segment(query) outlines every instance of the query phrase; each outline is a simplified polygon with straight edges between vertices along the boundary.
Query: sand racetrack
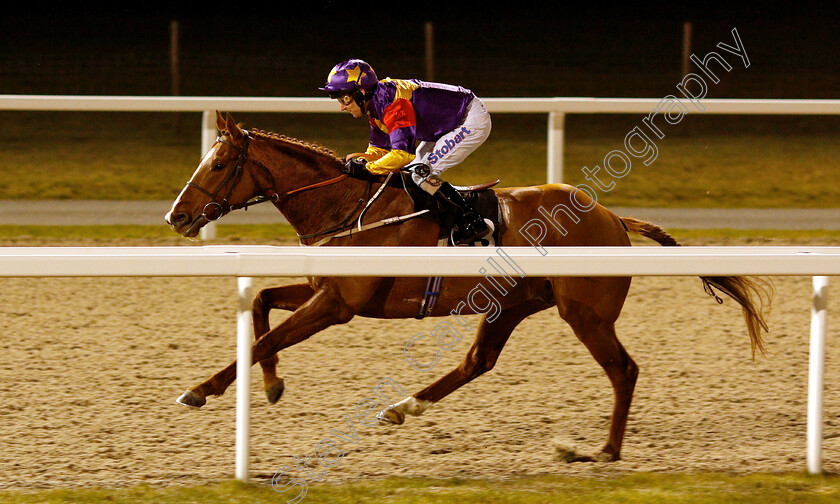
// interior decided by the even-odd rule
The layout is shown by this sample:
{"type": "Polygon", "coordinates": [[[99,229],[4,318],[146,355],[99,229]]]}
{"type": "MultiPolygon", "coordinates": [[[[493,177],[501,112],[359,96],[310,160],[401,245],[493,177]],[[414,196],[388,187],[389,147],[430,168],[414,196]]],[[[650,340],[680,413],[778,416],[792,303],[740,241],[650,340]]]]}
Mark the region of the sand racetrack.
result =
{"type": "MultiPolygon", "coordinates": [[[[336,439],[346,455],[311,485],[390,475],[477,478],[543,474],[599,476],[646,471],[774,472],[804,469],[811,278],[777,276],[767,356],[752,360],[743,318],[730,302],[721,307],[705,294],[698,278],[635,278],[618,327],[619,338],[641,368],[621,461],[613,463],[568,463],[557,460],[556,447],[572,445],[587,453],[600,448],[606,438],[612,395],[606,376],[552,309],[531,317],[516,329],[495,369],[399,427],[356,425],[357,443],[340,440],[331,430],[349,431],[344,416],[352,416],[356,403],[373,396],[373,385],[388,376],[412,394],[456,365],[472,342],[469,334],[428,373],[417,371],[404,360],[403,345],[419,331],[427,333],[440,319],[395,321],[360,319],[328,330],[280,354],[280,369],[286,380],[286,394],[277,405],[268,405],[262,392],[259,366],[252,370],[252,476],[266,480],[298,457],[309,455],[316,474],[323,470],[313,456],[316,444],[326,438],[336,439]]],[[[196,411],[174,403],[179,394],[235,359],[236,283],[231,279],[114,278],[108,279],[0,279],[0,489],[147,484],[192,484],[233,478],[235,387],[196,411]]],[[[824,459],[826,471],[840,471],[840,347],[834,338],[840,296],[830,296],[826,371],[824,459]]],[[[298,280],[255,278],[255,289],[298,280]]],[[[273,322],[287,315],[275,312],[273,322]]]]}

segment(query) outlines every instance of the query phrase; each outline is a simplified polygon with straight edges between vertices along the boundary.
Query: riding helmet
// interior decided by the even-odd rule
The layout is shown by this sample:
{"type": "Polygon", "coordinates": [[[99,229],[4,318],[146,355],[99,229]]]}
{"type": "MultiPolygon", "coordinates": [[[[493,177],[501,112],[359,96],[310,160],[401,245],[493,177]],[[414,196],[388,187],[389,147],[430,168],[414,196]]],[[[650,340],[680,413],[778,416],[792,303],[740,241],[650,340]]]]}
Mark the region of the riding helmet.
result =
{"type": "Polygon", "coordinates": [[[371,89],[376,87],[378,79],[374,71],[370,65],[361,59],[352,59],[336,64],[329,74],[325,86],[318,89],[329,92],[332,95],[345,94],[349,94],[362,89],[371,89]]]}

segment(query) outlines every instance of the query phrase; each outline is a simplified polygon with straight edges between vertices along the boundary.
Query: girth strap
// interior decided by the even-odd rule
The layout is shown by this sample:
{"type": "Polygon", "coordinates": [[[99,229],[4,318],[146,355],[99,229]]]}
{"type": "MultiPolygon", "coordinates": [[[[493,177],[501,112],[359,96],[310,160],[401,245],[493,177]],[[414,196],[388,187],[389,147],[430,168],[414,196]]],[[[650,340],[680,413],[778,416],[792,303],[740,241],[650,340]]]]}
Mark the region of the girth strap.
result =
{"type": "MultiPolygon", "coordinates": [[[[420,305],[417,315],[414,315],[416,319],[420,320],[430,315],[435,307],[439,297],[442,280],[442,277],[431,277],[427,278],[426,286],[424,292],[423,298],[420,305]]],[[[448,239],[442,239],[438,241],[438,246],[448,246],[448,239]]]]}

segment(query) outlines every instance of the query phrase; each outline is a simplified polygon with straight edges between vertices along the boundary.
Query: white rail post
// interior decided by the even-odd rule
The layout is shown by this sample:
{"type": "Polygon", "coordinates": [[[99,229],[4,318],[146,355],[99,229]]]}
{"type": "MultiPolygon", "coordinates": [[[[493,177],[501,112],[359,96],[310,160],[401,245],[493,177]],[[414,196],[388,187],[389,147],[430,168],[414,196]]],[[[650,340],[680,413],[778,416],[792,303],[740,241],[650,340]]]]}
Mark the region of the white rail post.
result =
{"type": "Polygon", "coordinates": [[[809,473],[816,474],[822,473],[823,409],[825,346],[827,299],[828,276],[814,276],[813,281],[813,301],[811,315],[809,373],[809,383],[807,413],[807,465],[809,473]]]}
{"type": "Polygon", "coordinates": [[[564,132],[565,113],[559,112],[549,112],[548,116],[547,169],[547,183],[561,183],[563,179],[564,132]]]}
{"type": "MultiPolygon", "coordinates": [[[[201,156],[208,152],[215,142],[217,135],[215,111],[203,111],[202,116],[201,145],[201,156]]],[[[214,239],[216,236],[216,222],[214,221],[205,225],[200,231],[200,240],[206,240],[214,239]]]]}
{"type": "Polygon", "coordinates": [[[250,372],[252,357],[251,346],[254,340],[251,306],[252,298],[252,279],[248,277],[238,277],[239,308],[237,319],[237,364],[236,419],[235,476],[237,480],[247,482],[249,478],[250,411],[250,372]]]}

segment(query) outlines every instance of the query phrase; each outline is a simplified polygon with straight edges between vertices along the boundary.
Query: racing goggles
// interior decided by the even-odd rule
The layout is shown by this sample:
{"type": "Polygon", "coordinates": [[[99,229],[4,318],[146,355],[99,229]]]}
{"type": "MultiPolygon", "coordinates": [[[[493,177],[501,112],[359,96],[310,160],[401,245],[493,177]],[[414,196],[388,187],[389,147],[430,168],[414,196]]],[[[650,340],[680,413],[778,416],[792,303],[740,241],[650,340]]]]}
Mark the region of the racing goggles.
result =
{"type": "Polygon", "coordinates": [[[330,98],[337,100],[341,104],[345,106],[349,106],[350,104],[354,102],[354,98],[352,94],[344,93],[329,93],[330,98]]]}

